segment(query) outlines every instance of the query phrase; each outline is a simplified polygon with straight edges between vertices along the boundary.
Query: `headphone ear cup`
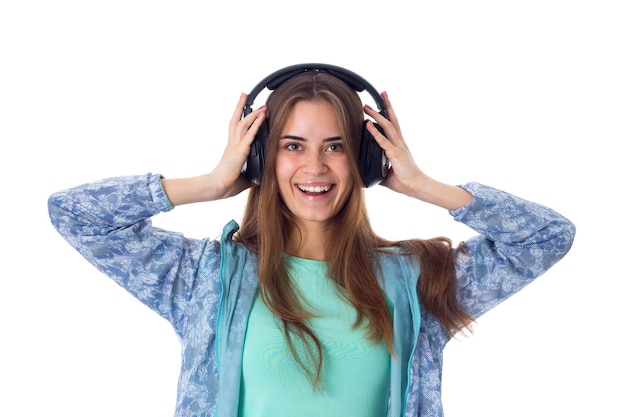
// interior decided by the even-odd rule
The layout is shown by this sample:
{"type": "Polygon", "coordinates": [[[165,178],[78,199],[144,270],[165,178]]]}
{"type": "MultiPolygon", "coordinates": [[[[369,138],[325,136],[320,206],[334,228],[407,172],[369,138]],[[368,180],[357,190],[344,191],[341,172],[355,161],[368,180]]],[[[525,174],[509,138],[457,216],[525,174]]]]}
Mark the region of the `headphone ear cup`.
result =
{"type": "MultiPolygon", "coordinates": [[[[367,120],[363,122],[361,142],[359,154],[359,170],[363,182],[363,186],[367,188],[378,184],[387,176],[389,168],[389,161],[384,152],[371,133],[367,130],[366,126],[367,120]]],[[[378,124],[373,123],[379,132],[384,133],[382,129],[378,124]]]]}
{"type": "Polygon", "coordinates": [[[266,119],[261,125],[251,145],[250,152],[242,171],[249,180],[258,185],[260,184],[263,173],[265,157],[265,154],[269,132],[269,125],[266,119]]]}

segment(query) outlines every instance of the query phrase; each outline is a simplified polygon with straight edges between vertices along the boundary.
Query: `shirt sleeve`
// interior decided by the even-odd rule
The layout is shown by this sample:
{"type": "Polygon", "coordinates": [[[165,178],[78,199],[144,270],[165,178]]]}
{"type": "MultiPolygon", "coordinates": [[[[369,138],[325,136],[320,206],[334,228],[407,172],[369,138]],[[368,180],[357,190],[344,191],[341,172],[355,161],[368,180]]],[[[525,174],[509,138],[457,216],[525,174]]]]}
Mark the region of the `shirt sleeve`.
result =
{"type": "Polygon", "coordinates": [[[575,234],[575,225],[566,218],[548,207],[528,201],[491,187],[476,183],[470,183],[460,186],[473,194],[474,198],[469,205],[450,212],[454,219],[474,229],[480,234],[468,240],[455,251],[456,272],[458,281],[458,294],[461,304],[472,317],[477,318],[524,287],[559,261],[571,248],[575,234]]]}
{"type": "MultiPolygon", "coordinates": [[[[58,192],[49,197],[48,206],[51,222],[63,238],[99,270],[111,278],[143,303],[171,322],[179,335],[182,331],[184,311],[191,297],[199,267],[200,259],[207,245],[218,246],[215,242],[186,238],[181,234],[154,227],[150,219],[153,215],[173,209],[162,187],[161,176],[149,173],[144,175],[110,178],[58,192]]],[[[219,249],[215,248],[216,256],[219,256],[219,249]]]]}

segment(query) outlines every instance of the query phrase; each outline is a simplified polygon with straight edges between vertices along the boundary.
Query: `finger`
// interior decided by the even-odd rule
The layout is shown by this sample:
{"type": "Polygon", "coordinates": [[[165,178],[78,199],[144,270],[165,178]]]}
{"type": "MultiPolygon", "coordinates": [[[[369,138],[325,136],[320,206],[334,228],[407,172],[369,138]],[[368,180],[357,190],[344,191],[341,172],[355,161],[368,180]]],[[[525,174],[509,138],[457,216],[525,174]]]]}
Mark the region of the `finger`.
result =
{"type": "Polygon", "coordinates": [[[378,112],[369,106],[367,104],[364,108],[365,113],[371,117],[377,123],[379,127],[383,129],[385,137],[389,140],[395,140],[395,137],[398,136],[397,131],[397,125],[395,124],[389,119],[378,112]]]}
{"type": "Polygon", "coordinates": [[[379,124],[383,125],[385,121],[389,121],[386,118],[377,111],[370,106],[366,104],[364,107],[364,112],[373,119],[379,124]]]}
{"type": "Polygon", "coordinates": [[[389,98],[388,93],[385,91],[380,94],[383,98],[386,107],[387,113],[387,117],[398,133],[401,137],[401,130],[399,122],[397,116],[389,98]]]}
{"type": "Polygon", "coordinates": [[[372,118],[383,131],[385,133],[380,133],[372,124],[371,128],[372,130],[368,129],[377,140],[379,142],[382,140],[395,141],[398,136],[397,130],[395,125],[388,119],[369,106],[367,104],[364,108],[365,113],[372,118]],[[378,139],[380,135],[380,140],[378,139]]]}
{"type": "Polygon", "coordinates": [[[244,137],[249,140],[245,141],[251,143],[253,139],[256,135],[261,125],[264,121],[266,116],[266,110],[264,106],[259,109],[255,110],[244,118],[246,129],[244,137]]]}
{"type": "Polygon", "coordinates": [[[375,140],[381,147],[383,150],[388,151],[389,147],[391,144],[387,136],[379,131],[371,120],[366,121],[366,128],[375,140]]]}
{"type": "Polygon", "coordinates": [[[252,111],[238,121],[238,126],[241,131],[241,136],[247,133],[251,128],[255,127],[254,132],[255,134],[265,117],[266,110],[265,106],[261,106],[260,108],[252,111]]]}
{"type": "MultiPolygon", "coordinates": [[[[230,124],[232,131],[237,131],[238,127],[244,130],[240,132],[244,132],[250,128],[254,121],[259,117],[260,113],[264,112],[265,106],[262,106],[258,109],[252,111],[244,117],[242,112],[244,111],[247,97],[247,94],[243,93],[240,96],[240,97],[234,112],[231,118],[230,124]]],[[[244,136],[242,134],[238,136],[244,136]]]]}
{"type": "Polygon", "coordinates": [[[243,93],[241,93],[241,94],[234,112],[231,118],[231,123],[237,123],[240,119],[241,121],[243,111],[247,97],[247,94],[243,93]]]}
{"type": "Polygon", "coordinates": [[[230,140],[234,143],[238,143],[243,139],[249,145],[252,141],[258,130],[261,124],[265,119],[265,105],[251,112],[244,117],[243,114],[247,97],[246,93],[242,93],[230,121],[230,125],[229,129],[230,133],[230,140]]]}
{"type": "Polygon", "coordinates": [[[394,109],[389,98],[388,93],[385,91],[380,94],[383,98],[387,112],[387,118],[395,125],[397,125],[398,120],[394,109]]]}

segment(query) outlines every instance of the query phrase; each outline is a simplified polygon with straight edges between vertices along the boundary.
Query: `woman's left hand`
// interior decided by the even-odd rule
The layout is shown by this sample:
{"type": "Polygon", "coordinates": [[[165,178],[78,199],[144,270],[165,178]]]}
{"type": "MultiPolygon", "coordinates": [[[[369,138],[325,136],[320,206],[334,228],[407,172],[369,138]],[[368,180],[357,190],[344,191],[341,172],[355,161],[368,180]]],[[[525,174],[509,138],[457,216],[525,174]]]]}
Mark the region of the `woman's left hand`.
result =
{"type": "Polygon", "coordinates": [[[365,113],[374,119],[383,130],[384,134],[379,132],[370,120],[365,126],[385,152],[391,163],[391,167],[387,176],[380,184],[395,191],[450,210],[465,206],[471,202],[473,198],[471,194],[462,188],[440,182],[426,175],[417,165],[402,135],[397,118],[386,92],[382,92],[382,96],[386,105],[387,119],[369,106],[364,106],[365,113]]]}

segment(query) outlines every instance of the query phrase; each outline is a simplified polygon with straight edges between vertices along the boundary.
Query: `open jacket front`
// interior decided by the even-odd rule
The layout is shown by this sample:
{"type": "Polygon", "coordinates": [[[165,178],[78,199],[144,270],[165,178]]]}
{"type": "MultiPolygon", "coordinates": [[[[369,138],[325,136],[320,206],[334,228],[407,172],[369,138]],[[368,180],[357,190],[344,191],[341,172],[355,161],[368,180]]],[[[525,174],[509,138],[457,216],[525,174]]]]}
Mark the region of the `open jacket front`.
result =
{"type": "MultiPolygon", "coordinates": [[[[182,346],[182,361],[175,417],[236,417],[238,412],[242,354],[248,316],[257,288],[257,258],[242,245],[231,239],[239,227],[233,220],[226,225],[220,240],[186,238],[182,234],[153,227],[150,217],[173,208],[162,188],[159,174],[111,178],[55,193],[49,198],[49,211],[52,222],[61,235],[91,263],[172,324],[182,346]]],[[[571,222],[551,209],[478,183],[470,183],[462,186],[475,196],[472,203],[449,214],[479,233],[465,242],[466,251],[455,251],[455,260],[459,300],[468,313],[476,318],[518,291],[553,265],[567,253],[573,243],[575,228],[571,222]]],[[[418,303],[417,284],[420,268],[408,257],[379,253],[382,274],[378,280],[393,305],[394,345],[397,356],[392,363],[388,417],[410,416],[431,417],[443,415],[441,397],[442,354],[449,337],[443,327],[418,303]]]]}

